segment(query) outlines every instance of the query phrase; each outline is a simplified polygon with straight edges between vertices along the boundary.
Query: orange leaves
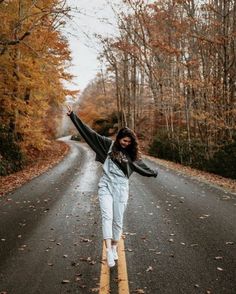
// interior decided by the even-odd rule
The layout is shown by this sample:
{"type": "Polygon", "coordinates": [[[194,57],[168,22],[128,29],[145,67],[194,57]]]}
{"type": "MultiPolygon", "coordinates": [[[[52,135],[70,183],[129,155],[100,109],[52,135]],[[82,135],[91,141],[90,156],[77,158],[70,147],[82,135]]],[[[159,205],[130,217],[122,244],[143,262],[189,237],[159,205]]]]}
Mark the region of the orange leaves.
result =
{"type": "Polygon", "coordinates": [[[57,131],[56,120],[59,113],[59,107],[64,101],[66,95],[74,96],[77,92],[66,90],[62,80],[70,81],[72,77],[66,70],[66,66],[70,59],[70,51],[66,40],[55,26],[67,10],[59,0],[41,0],[37,7],[30,1],[23,1],[20,6],[18,1],[14,0],[1,3],[0,15],[1,19],[0,29],[3,33],[0,37],[0,57],[1,71],[2,75],[0,80],[1,113],[0,124],[7,128],[11,126],[11,132],[21,139],[18,142],[23,150],[27,152],[29,148],[35,148],[41,150],[46,147],[48,140],[55,137],[57,131]]]}

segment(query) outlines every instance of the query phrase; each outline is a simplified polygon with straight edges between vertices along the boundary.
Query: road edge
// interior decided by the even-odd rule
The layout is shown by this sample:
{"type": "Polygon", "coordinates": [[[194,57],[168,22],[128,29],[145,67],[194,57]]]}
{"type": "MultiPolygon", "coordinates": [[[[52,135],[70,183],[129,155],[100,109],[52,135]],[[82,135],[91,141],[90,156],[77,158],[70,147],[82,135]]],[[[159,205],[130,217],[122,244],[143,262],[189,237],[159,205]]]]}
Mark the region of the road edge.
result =
{"type": "Polygon", "coordinates": [[[1,176],[0,179],[0,199],[24,185],[24,184],[41,175],[49,170],[54,167],[62,161],[69,152],[70,148],[68,144],[65,143],[67,142],[61,141],[56,140],[52,142],[62,144],[60,145],[64,147],[59,151],[61,151],[56,158],[51,158],[50,156],[44,160],[40,161],[35,164],[29,165],[20,171],[14,173],[7,176],[1,176]]]}
{"type": "Polygon", "coordinates": [[[215,188],[222,190],[227,193],[232,193],[230,194],[236,195],[236,181],[232,179],[227,178],[214,174],[199,170],[186,166],[169,161],[161,159],[145,154],[144,153],[144,158],[148,159],[153,162],[163,167],[171,170],[176,171],[184,176],[187,176],[198,181],[209,185],[215,188]]]}

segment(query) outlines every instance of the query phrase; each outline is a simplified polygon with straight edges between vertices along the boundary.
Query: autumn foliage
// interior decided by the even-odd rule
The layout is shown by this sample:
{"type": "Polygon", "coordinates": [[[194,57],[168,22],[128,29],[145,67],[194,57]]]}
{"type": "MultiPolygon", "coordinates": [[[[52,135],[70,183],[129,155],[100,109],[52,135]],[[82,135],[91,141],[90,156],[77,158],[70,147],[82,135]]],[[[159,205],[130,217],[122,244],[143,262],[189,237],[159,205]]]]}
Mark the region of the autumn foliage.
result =
{"type": "Polygon", "coordinates": [[[0,87],[0,137],[1,141],[0,148],[1,155],[0,162],[0,174],[5,174],[20,169],[26,160],[32,150],[43,150],[51,138],[55,137],[56,126],[55,121],[59,114],[59,107],[64,100],[66,95],[71,94],[63,84],[63,80],[70,80],[71,76],[66,72],[66,68],[69,64],[70,60],[70,52],[68,48],[67,40],[62,35],[60,29],[65,23],[65,19],[68,15],[70,10],[66,5],[65,1],[57,0],[26,1],[16,0],[0,2],[0,16],[1,20],[0,25],[0,87]]]}
{"type": "Polygon", "coordinates": [[[153,142],[151,150],[153,154],[185,164],[217,172],[227,176],[236,177],[235,163],[236,153],[235,143],[236,129],[236,2],[232,0],[224,1],[207,0],[203,1],[188,0],[174,1],[162,0],[150,3],[142,0],[128,0],[123,3],[124,7],[116,10],[119,32],[117,37],[109,38],[101,36],[97,36],[103,48],[101,58],[107,65],[107,70],[113,78],[117,108],[123,114],[120,121],[120,125],[126,125],[145,135],[147,140],[151,137],[153,142]]]}

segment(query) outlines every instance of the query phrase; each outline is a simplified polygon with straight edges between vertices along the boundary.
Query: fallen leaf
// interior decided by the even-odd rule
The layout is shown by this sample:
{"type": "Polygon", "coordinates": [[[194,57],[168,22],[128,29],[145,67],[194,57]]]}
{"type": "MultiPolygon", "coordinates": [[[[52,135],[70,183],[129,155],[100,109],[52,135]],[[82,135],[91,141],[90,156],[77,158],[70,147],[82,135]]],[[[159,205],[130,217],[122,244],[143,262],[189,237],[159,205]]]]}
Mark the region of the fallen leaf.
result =
{"type": "Polygon", "coordinates": [[[133,291],[135,292],[133,293],[144,294],[145,294],[145,291],[142,289],[137,289],[133,291]]]}
{"type": "Polygon", "coordinates": [[[146,270],[146,272],[153,271],[153,267],[151,266],[149,266],[146,270]]]}
{"type": "Polygon", "coordinates": [[[91,292],[99,292],[100,289],[98,288],[92,288],[91,290],[90,288],[91,292]]]}
{"type": "Polygon", "coordinates": [[[222,271],[224,270],[220,267],[217,267],[217,270],[222,271]]]}
{"type": "Polygon", "coordinates": [[[214,258],[217,260],[220,260],[224,258],[222,256],[218,256],[214,258]]]}
{"type": "Polygon", "coordinates": [[[84,289],[84,288],[88,287],[87,286],[83,284],[84,285],[79,285],[79,287],[84,289]]]}
{"type": "Polygon", "coordinates": [[[127,248],[126,251],[131,252],[133,252],[133,249],[127,248]]]}
{"type": "Polygon", "coordinates": [[[81,238],[81,242],[83,242],[87,243],[92,242],[92,240],[84,238],[81,238]]]}
{"type": "Polygon", "coordinates": [[[96,261],[93,261],[93,260],[88,263],[92,265],[96,264],[96,261]]]}

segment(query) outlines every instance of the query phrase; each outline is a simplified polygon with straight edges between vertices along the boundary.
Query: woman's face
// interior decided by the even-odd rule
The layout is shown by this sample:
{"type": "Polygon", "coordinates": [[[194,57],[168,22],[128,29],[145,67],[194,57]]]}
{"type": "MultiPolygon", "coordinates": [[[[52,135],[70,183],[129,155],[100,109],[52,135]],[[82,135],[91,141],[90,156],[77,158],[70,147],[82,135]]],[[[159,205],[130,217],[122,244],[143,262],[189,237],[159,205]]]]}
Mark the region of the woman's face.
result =
{"type": "Polygon", "coordinates": [[[127,145],[128,147],[131,143],[131,138],[129,137],[124,137],[120,139],[119,142],[122,148],[127,148],[127,145]]]}

